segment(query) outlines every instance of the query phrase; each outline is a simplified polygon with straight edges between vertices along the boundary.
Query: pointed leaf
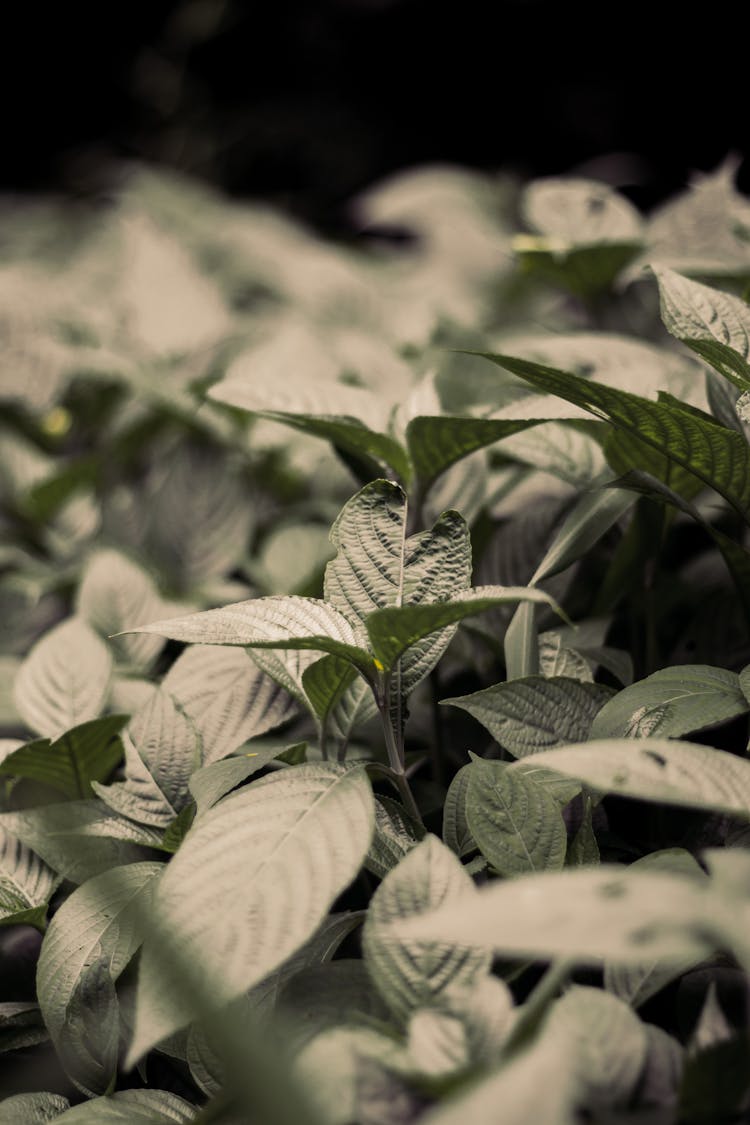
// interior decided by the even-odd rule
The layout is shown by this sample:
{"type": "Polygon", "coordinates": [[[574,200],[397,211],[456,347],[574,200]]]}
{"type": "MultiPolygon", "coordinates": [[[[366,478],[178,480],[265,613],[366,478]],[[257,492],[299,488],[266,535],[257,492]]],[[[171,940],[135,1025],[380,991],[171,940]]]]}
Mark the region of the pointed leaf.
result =
{"type": "Polygon", "coordinates": [[[104,786],[93,781],[92,786],[97,796],[115,813],[132,821],[141,828],[145,826],[164,829],[173,821],[178,811],[170,802],[156,781],[127,732],[123,736],[125,751],[125,779],[104,786]]]}
{"type": "Polygon", "coordinates": [[[633,505],[635,499],[624,490],[600,489],[582,495],[567,516],[530,581],[535,584],[560,572],[584,555],[633,505]]]}
{"type": "Polygon", "coordinates": [[[72,799],[85,798],[91,795],[91,782],[106,780],[123,757],[123,746],[118,734],[128,720],[126,715],[111,715],[76,726],[54,741],[40,740],[24,745],[7,756],[0,764],[0,774],[15,777],[25,777],[44,783],[72,799]]]}
{"type": "Polygon", "coordinates": [[[143,938],[143,927],[136,912],[146,910],[164,866],[156,863],[139,863],[116,868],[90,880],[73,892],[54,916],[42,944],[37,973],[38,998],[46,1025],[64,1067],[77,1086],[90,1096],[107,1090],[116,1073],[118,1061],[117,1002],[113,985],[139,947],[143,938]],[[99,1003],[105,1006],[98,1014],[99,1035],[87,1034],[86,1010],[99,1003]],[[108,1043],[102,1033],[107,1009],[114,1021],[115,1035],[108,1043]]]}
{"type": "Polygon", "coordinates": [[[54,872],[30,849],[4,829],[0,829],[0,925],[11,925],[21,921],[32,921],[25,916],[36,911],[38,918],[37,924],[43,924],[47,903],[58,882],[54,872]]]}
{"type": "MultiPolygon", "coordinates": [[[[666,966],[655,961],[645,961],[641,964],[623,965],[606,963],[604,973],[604,987],[634,1008],[639,1007],[673,980],[698,963],[700,959],[694,955],[666,966]]],[[[654,852],[636,861],[629,869],[636,871],[657,871],[672,872],[693,879],[699,884],[707,882],[707,877],[695,858],[681,847],[654,852]]]]}
{"type": "Polygon", "coordinates": [[[645,1062],[647,1047],[646,1032],[639,1019],[625,1003],[600,988],[572,986],[553,1006],[543,1032],[575,1047],[574,1064],[578,1104],[592,1108],[625,1104],[630,1100],[645,1062]]]}
{"type": "Polygon", "coordinates": [[[115,866],[141,861],[145,857],[141,846],[155,846],[160,835],[149,835],[141,828],[124,820],[99,800],[65,802],[22,811],[0,814],[0,826],[30,848],[55,871],[72,882],[80,883],[115,866]]]}
{"type": "Polygon", "coordinates": [[[733,672],[704,665],[682,665],[663,669],[627,687],[606,703],[596,716],[590,731],[590,737],[595,739],[644,736],[673,737],[711,727],[748,712],[750,706],[741,689],[739,677],[733,672]]]}
{"type": "Polygon", "coordinates": [[[636,395],[596,384],[574,375],[513,357],[485,354],[487,358],[522,378],[540,390],[556,394],[631,433],[658,451],[670,457],[724,497],[746,521],[750,516],[750,449],[741,435],[718,424],[713,424],[686,411],[662,402],[651,402],[636,395]]]}
{"type": "Polygon", "coordinates": [[[138,985],[135,1034],[130,1057],[136,1059],[157,1042],[198,1014],[164,951],[174,945],[184,959],[198,963],[211,985],[217,1008],[252,987],[294,952],[320,924],[335,898],[357,874],[370,844],[373,828],[373,797],[365,771],[326,764],[292,767],[262,779],[228,798],[197,821],[165,873],[155,902],[154,932],[145,942],[138,985]]]}
{"type": "Polygon", "coordinates": [[[424,827],[412,819],[401,803],[379,795],[375,798],[375,829],[371,846],[365,861],[366,868],[382,880],[425,836],[424,827]]]}
{"type": "Polygon", "coordinates": [[[341,656],[351,661],[366,675],[372,675],[374,668],[372,658],[364,645],[365,641],[342,614],[322,600],[295,596],[283,596],[247,600],[220,608],[149,624],[133,631],[154,633],[176,640],[191,643],[242,646],[246,647],[315,650],[341,656]]]}
{"type": "MultiPolygon", "coordinates": [[[[432,529],[406,537],[407,503],[403,490],[385,480],[371,483],[357,493],[342,510],[331,531],[331,541],[338,552],[325,571],[325,599],[359,628],[374,611],[390,606],[419,605],[442,601],[470,587],[471,553],[468,529],[463,518],[454,512],[447,512],[439,517],[432,529]]],[[[406,697],[437,662],[455,633],[455,627],[450,626],[404,655],[400,665],[398,689],[406,697]]]]}
{"type": "Polygon", "coordinates": [[[262,748],[212,763],[198,770],[190,777],[189,785],[190,791],[196,802],[198,815],[207,811],[233,789],[262,768],[284,751],[280,744],[262,748]]]}
{"type": "Polygon", "coordinates": [[[57,1094],[47,1093],[24,1093],[4,1098],[0,1103],[0,1122],[4,1125],[44,1125],[48,1122],[58,1119],[63,1112],[68,1109],[70,1104],[68,1099],[57,1094]]]}
{"type": "MultiPolygon", "coordinates": [[[[258,394],[256,388],[241,379],[227,379],[213,385],[208,392],[211,399],[287,425],[302,432],[325,439],[346,452],[359,457],[364,455],[373,461],[373,476],[379,476],[381,466],[391,466],[404,481],[408,482],[411,470],[405,450],[399,443],[385,434],[372,430],[357,418],[369,416],[372,409],[372,392],[335,383],[335,402],[319,401],[309,405],[314,408],[308,411],[297,409],[292,410],[266,409],[269,404],[267,396],[258,394]]],[[[318,385],[316,393],[323,389],[318,385]]]]}
{"type": "Polygon", "coordinates": [[[292,698],[238,649],[195,645],[184,651],[172,666],[162,682],[162,686],[176,701],[193,723],[201,739],[203,763],[208,764],[228,755],[244,743],[287,721],[297,713],[297,708],[292,698]]]}
{"type": "Polygon", "coordinates": [[[368,617],[366,625],[374,655],[387,672],[391,670],[396,662],[410,647],[437,630],[505,604],[526,601],[547,605],[560,612],[551,597],[542,591],[529,587],[488,586],[472,588],[461,597],[434,605],[411,605],[377,610],[368,617]]]}
{"type": "Polygon", "coordinates": [[[198,1117],[198,1109],[184,1099],[170,1092],[150,1089],[117,1091],[110,1096],[98,1097],[69,1109],[57,1120],[63,1125],[158,1125],[187,1125],[198,1117]]]}
{"type": "MultiPolygon", "coordinates": [[[[635,739],[603,739],[541,752],[533,758],[533,765],[575,778],[594,789],[656,802],[707,810],[750,818],[750,762],[724,751],[685,742],[644,737],[635,739]]],[[[509,767],[515,769],[530,763],[518,762],[509,767]]]]}
{"type": "Polygon", "coordinates": [[[46,737],[56,738],[70,728],[97,717],[103,708],[109,688],[112,658],[106,645],[82,619],[73,617],[56,626],[36,643],[19,669],[14,686],[15,702],[21,716],[31,729],[46,737]]]}
{"type": "MultiPolygon", "coordinates": [[[[127,556],[112,548],[106,548],[93,554],[86,565],[77,594],[76,605],[77,614],[106,639],[134,623],[145,623],[155,618],[163,608],[162,600],[151,576],[127,556]]],[[[139,669],[146,669],[163,646],[163,641],[150,637],[130,634],[114,638],[112,643],[119,654],[139,669]]]]}
{"type": "Polygon", "coordinates": [[[475,850],[477,846],[469,828],[466,811],[468,788],[471,772],[471,763],[461,767],[452,780],[445,798],[443,809],[443,841],[457,856],[462,857],[475,850]]]}
{"type": "Polygon", "coordinates": [[[449,467],[475,451],[488,446],[539,423],[542,419],[479,418],[442,415],[414,417],[408,424],[406,432],[408,450],[421,494],[426,495],[430,487],[449,467]]]}
{"type": "Polygon", "coordinates": [[[518,758],[570,742],[587,740],[595,715],[612,695],[611,690],[601,685],[581,682],[569,678],[532,676],[508,681],[468,695],[441,700],[441,704],[458,707],[466,711],[481,723],[501,746],[518,758]]]}
{"type": "Polygon", "coordinates": [[[673,873],[632,870],[613,865],[602,865],[596,868],[568,868],[561,871],[539,873],[493,882],[462,901],[394,924],[391,932],[405,941],[429,940],[479,948],[489,947],[509,957],[542,958],[571,957],[583,964],[606,961],[641,964],[647,958],[666,963],[682,961],[687,956],[707,957],[720,942],[713,940],[708,929],[715,901],[704,887],[673,873]]]}
{"type": "Polygon", "coordinates": [[[191,774],[203,764],[202,741],[196,725],[167,689],[162,686],[133,717],[128,728],[129,736],[147,770],[169,803],[176,811],[180,811],[189,798],[188,784],[191,774]]]}
{"type": "Polygon", "coordinates": [[[441,943],[401,940],[389,929],[390,923],[447,903],[453,904],[459,910],[474,886],[454,854],[433,835],[428,835],[385,878],[373,896],[364,927],[362,940],[365,962],[382,996],[399,1020],[405,1021],[416,1008],[429,1004],[449,986],[469,985],[484,976],[489,966],[489,956],[483,951],[468,951],[460,946],[452,949],[441,943]]]}
{"type": "Polygon", "coordinates": [[[509,773],[507,763],[475,759],[470,766],[466,805],[466,816],[469,829],[481,852],[499,875],[507,877],[532,871],[563,868],[567,846],[567,831],[558,803],[550,793],[524,773],[509,773]]]}
{"type": "Polygon", "coordinates": [[[659,285],[662,319],[668,331],[697,354],[742,391],[750,391],[750,307],[740,298],[687,278],[670,269],[652,266],[659,285]]]}

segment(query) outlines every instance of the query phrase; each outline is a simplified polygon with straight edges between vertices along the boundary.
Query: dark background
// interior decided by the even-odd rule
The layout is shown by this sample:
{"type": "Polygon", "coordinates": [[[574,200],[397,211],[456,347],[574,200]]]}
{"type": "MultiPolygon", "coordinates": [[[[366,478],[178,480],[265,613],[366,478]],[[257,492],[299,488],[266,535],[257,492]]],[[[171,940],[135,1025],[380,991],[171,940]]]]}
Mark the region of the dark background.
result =
{"type": "MultiPolygon", "coordinates": [[[[188,170],[237,195],[268,198],[333,232],[345,225],[344,202],[359,190],[397,168],[436,160],[536,176],[578,170],[594,172],[625,188],[635,202],[647,207],[684,186],[691,170],[711,170],[729,154],[748,151],[748,31],[740,6],[585,5],[539,0],[453,0],[269,0],[262,4],[230,0],[156,0],[142,7],[129,3],[43,3],[6,8],[3,133],[0,190],[62,190],[77,196],[99,193],[112,182],[114,159],[145,159],[188,170]]],[[[747,189],[747,167],[739,181],[747,189]]]]}

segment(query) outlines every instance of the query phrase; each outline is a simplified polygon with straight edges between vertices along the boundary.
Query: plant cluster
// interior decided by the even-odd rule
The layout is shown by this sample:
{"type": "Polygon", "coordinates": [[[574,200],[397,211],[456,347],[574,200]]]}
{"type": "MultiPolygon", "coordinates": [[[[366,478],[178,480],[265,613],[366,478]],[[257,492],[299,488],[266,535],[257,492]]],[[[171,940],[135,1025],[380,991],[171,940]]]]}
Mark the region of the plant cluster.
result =
{"type": "Polygon", "coordinates": [[[229,203],[192,184],[144,171],[131,173],[118,199],[94,213],[15,201],[0,208],[0,311],[7,341],[0,374],[0,637],[0,1123],[262,1125],[506,1125],[651,1122],[709,1125],[740,1120],[750,1104],[750,834],[750,550],[750,210],[726,165],[647,218],[606,184],[571,178],[519,184],[448,169],[417,170],[376,188],[356,204],[362,239],[336,247],[263,208],[229,203]]]}

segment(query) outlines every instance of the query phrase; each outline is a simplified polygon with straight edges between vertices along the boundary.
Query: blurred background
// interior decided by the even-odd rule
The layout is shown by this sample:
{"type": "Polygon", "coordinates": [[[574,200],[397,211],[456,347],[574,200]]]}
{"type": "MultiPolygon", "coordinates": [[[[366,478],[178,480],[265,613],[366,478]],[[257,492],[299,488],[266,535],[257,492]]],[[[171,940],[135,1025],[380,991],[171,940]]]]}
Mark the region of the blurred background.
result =
{"type": "MultiPolygon", "coordinates": [[[[5,11],[4,118],[0,191],[61,191],[74,196],[96,196],[116,185],[122,158],[166,165],[202,178],[234,195],[272,201],[333,235],[347,229],[346,200],[394,170],[428,162],[455,163],[486,170],[513,170],[526,177],[577,171],[604,178],[646,208],[684,187],[691,171],[713,169],[729,154],[747,151],[746,37],[722,5],[706,5],[689,16],[659,5],[589,7],[532,0],[462,0],[461,4],[411,0],[280,0],[258,4],[241,0],[155,0],[143,5],[114,2],[12,5],[5,11]],[[667,17],[675,24],[667,30],[655,20],[667,17]]],[[[743,166],[738,183],[747,190],[749,176],[743,166]]]]}

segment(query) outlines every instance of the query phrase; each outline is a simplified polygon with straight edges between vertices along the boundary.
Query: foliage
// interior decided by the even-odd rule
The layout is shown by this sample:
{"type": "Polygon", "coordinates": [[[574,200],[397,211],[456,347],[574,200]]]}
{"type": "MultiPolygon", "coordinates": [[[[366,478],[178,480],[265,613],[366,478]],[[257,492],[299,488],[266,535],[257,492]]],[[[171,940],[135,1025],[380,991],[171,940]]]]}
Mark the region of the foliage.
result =
{"type": "MultiPolygon", "coordinates": [[[[407,179],[383,187],[390,223],[413,225],[420,239],[400,247],[331,246],[286,219],[150,171],[133,171],[111,208],[79,220],[76,246],[56,205],[0,208],[0,290],[7,347],[0,379],[0,639],[0,1064],[25,1061],[0,1108],[0,1122],[256,1122],[263,1125],[427,1125],[654,1121],[692,1125],[740,1120],[750,1106],[747,1077],[750,890],[750,309],[750,210],[725,166],[649,218],[607,185],[571,177],[519,185],[423,171],[438,204],[415,216],[407,179]]],[[[361,204],[363,218],[383,212],[376,189],[361,204]]]]}

